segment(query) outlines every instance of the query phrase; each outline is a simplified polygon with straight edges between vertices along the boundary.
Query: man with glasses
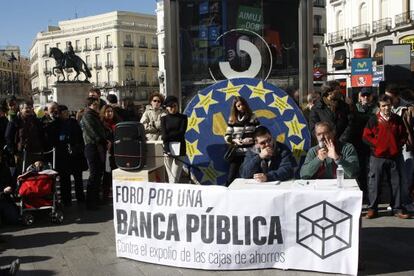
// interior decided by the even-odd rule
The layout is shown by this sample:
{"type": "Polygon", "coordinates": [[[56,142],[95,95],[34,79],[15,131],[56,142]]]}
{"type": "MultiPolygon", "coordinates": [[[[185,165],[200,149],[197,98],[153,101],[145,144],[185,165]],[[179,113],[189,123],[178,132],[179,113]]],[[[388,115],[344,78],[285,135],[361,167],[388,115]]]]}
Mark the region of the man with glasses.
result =
{"type": "Polygon", "coordinates": [[[291,152],[287,146],[274,140],[271,135],[270,131],[265,126],[260,126],[256,128],[254,135],[255,145],[251,150],[247,152],[243,163],[240,169],[240,177],[245,178],[254,179],[258,182],[279,181],[285,181],[293,177],[293,169],[295,162],[291,152]]]}
{"type": "Polygon", "coordinates": [[[342,143],[335,138],[335,133],[334,128],[329,122],[318,122],[315,126],[315,135],[318,142],[318,145],[311,148],[308,152],[304,163],[300,171],[301,178],[306,179],[331,179],[336,178],[336,168],[341,164],[344,170],[345,178],[355,178],[358,176],[359,168],[359,163],[356,151],[351,143],[342,143]]]}

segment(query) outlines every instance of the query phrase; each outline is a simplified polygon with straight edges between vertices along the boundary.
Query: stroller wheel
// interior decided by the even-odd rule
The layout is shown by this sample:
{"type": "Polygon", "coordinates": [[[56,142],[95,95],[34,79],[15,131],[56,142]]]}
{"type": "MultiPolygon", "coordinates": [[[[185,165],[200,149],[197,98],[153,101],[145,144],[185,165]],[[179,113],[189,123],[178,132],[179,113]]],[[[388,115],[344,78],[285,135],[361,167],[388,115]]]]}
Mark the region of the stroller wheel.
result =
{"type": "Polygon", "coordinates": [[[53,213],[52,214],[52,222],[55,223],[59,224],[63,223],[64,217],[63,212],[59,210],[58,210],[53,213]]]}
{"type": "Polygon", "coordinates": [[[24,225],[29,226],[33,224],[34,222],[34,217],[33,215],[29,213],[24,213],[22,217],[22,221],[24,225]]]}

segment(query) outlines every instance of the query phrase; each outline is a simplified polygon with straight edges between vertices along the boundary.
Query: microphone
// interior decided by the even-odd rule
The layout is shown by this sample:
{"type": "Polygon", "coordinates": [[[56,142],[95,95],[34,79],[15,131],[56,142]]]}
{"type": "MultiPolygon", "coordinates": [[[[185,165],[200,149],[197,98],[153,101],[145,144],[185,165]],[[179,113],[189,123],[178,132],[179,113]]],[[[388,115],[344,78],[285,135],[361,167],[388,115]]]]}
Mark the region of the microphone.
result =
{"type": "Polygon", "coordinates": [[[323,140],[320,140],[318,143],[319,148],[326,148],[326,146],[323,140]]]}

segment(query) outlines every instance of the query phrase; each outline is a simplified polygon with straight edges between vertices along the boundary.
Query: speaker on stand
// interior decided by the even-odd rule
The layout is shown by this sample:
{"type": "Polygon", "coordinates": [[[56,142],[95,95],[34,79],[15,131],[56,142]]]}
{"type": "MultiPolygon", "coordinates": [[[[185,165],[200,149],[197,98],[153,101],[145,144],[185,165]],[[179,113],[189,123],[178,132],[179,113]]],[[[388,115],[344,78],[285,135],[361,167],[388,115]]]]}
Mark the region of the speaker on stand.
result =
{"type": "Polygon", "coordinates": [[[114,156],[117,167],[123,170],[130,171],[136,171],[140,170],[144,167],[146,158],[146,142],[145,131],[144,127],[141,123],[133,121],[129,121],[123,122],[117,124],[115,129],[114,136],[114,156]]]}

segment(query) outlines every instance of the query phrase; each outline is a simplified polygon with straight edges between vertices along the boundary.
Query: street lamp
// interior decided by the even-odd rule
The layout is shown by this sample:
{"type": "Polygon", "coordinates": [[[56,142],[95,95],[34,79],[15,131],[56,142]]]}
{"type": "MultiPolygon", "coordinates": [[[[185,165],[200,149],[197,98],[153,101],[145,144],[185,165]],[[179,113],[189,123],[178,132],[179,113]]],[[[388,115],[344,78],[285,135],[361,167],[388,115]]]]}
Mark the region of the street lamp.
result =
{"type": "Polygon", "coordinates": [[[14,69],[13,62],[17,60],[16,57],[15,57],[13,52],[12,51],[11,55],[8,60],[11,64],[11,85],[12,95],[15,95],[14,86],[14,69]]]}

